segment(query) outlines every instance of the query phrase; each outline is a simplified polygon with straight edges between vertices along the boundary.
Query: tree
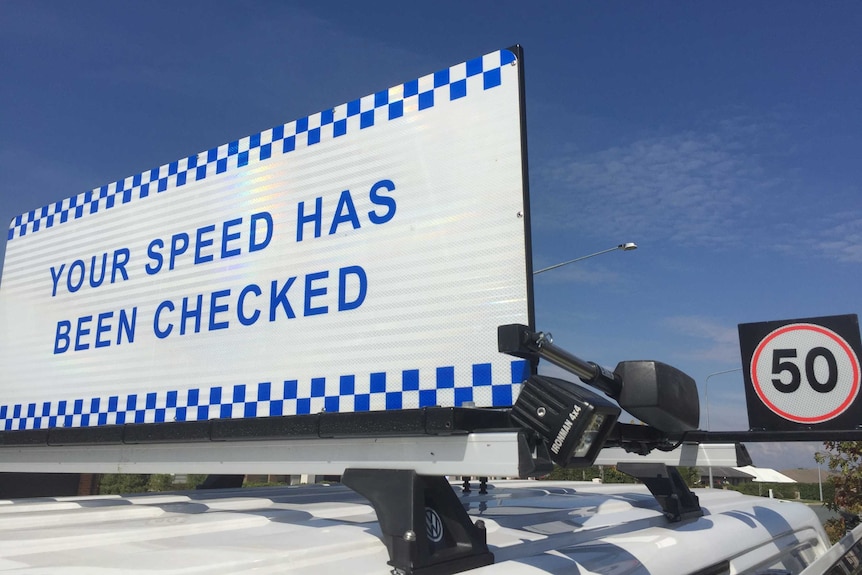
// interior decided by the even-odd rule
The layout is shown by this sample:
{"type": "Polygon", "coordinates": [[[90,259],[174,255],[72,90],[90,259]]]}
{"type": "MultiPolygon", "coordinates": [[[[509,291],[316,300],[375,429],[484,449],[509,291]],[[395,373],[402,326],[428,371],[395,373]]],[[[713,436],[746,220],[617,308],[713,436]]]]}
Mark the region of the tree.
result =
{"type": "Polygon", "coordinates": [[[174,476],[170,474],[153,474],[149,476],[146,488],[147,491],[155,492],[170,491],[175,489],[173,482],[174,480],[174,476]]]}
{"type": "Polygon", "coordinates": [[[615,466],[594,466],[582,468],[565,468],[555,465],[553,471],[542,479],[555,480],[580,481],[590,481],[594,479],[600,479],[604,483],[638,483],[638,480],[617,470],[615,466]]]}
{"type": "Polygon", "coordinates": [[[700,482],[700,474],[697,467],[679,466],[677,470],[688,487],[693,487],[697,486],[700,482]]]}
{"type": "MultiPolygon", "coordinates": [[[[854,526],[846,519],[857,517],[862,511],[862,442],[858,441],[842,442],[828,441],[824,443],[825,452],[819,452],[815,454],[815,460],[819,463],[826,463],[830,471],[836,473],[828,480],[834,485],[834,496],[832,500],[825,503],[827,508],[842,514],[841,518],[828,520],[825,525],[827,531],[833,540],[839,538],[847,530],[854,526]]],[[[854,520],[858,524],[858,517],[854,520]]]]}
{"type": "Polygon", "coordinates": [[[102,474],[100,482],[99,494],[130,494],[139,493],[147,491],[148,475],[134,474],[102,474]]]}
{"type": "Polygon", "coordinates": [[[579,481],[591,481],[592,479],[601,477],[601,472],[597,466],[581,468],[565,468],[555,464],[553,471],[541,479],[554,480],[579,481]]]}
{"type": "Polygon", "coordinates": [[[206,480],[207,474],[190,474],[186,475],[185,483],[176,483],[176,476],[169,474],[102,474],[100,481],[99,494],[131,494],[149,492],[158,492],[194,489],[206,480]]]}

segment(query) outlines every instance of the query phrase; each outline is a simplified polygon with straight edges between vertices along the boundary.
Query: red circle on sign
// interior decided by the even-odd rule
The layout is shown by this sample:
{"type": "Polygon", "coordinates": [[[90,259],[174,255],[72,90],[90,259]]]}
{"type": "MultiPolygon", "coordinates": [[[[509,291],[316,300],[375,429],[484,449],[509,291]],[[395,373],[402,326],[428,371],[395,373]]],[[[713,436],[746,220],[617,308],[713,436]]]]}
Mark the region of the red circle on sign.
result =
{"type": "Polygon", "coordinates": [[[784,418],[799,423],[818,424],[833,419],[845,411],[854,401],[859,391],[860,385],[860,370],[859,361],[852,349],[843,338],[833,331],[821,326],[812,324],[792,324],[775,330],[765,337],[758,345],[754,353],[749,367],[752,383],[755,391],[760,399],[770,410],[784,418]],[[827,413],[813,417],[805,417],[789,413],[775,405],[768,397],[762,388],[757,373],[757,367],[761,354],[770,342],[777,337],[793,331],[812,331],[827,337],[838,345],[849,358],[852,369],[852,381],[851,388],[845,399],[835,408],[827,413]]]}

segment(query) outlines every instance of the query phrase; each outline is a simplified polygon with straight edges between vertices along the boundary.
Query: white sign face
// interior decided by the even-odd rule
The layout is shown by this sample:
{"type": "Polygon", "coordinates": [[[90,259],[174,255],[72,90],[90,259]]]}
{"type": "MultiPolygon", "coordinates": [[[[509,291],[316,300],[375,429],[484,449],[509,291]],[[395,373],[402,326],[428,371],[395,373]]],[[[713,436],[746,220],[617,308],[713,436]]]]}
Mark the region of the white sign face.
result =
{"type": "Polygon", "coordinates": [[[528,366],[496,352],[497,325],[530,322],[527,220],[522,147],[519,61],[511,51],[503,50],[183,159],[19,216],[10,225],[0,296],[0,430],[158,422],[461,405],[468,401],[480,406],[512,405],[528,366]]]}
{"type": "Polygon", "coordinates": [[[755,391],[764,405],[777,415],[796,423],[817,424],[834,419],[845,412],[854,402],[859,392],[860,384],[860,368],[859,361],[850,345],[840,335],[824,326],[806,323],[794,323],[775,330],[766,336],[759,344],[753,354],[750,367],[751,380],[755,391]]]}

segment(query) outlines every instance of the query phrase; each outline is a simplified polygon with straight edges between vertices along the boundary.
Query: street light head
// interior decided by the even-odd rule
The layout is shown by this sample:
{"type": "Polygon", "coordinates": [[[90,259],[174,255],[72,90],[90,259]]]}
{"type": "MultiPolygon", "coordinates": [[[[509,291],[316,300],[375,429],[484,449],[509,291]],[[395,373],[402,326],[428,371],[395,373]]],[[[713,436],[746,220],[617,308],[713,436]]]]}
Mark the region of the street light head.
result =
{"type": "Polygon", "coordinates": [[[624,251],[631,251],[637,249],[637,244],[633,242],[626,242],[628,243],[620,244],[617,249],[620,249],[624,251]]]}

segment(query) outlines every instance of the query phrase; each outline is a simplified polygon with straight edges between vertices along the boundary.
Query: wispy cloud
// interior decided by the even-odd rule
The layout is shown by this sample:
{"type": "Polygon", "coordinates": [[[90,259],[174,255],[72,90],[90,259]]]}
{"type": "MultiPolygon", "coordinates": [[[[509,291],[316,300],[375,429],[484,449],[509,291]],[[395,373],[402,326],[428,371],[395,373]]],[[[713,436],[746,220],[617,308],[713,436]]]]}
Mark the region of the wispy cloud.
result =
{"type": "Polygon", "coordinates": [[[539,177],[549,180],[548,188],[566,191],[550,195],[548,208],[538,215],[544,225],[589,229],[599,221],[604,229],[611,228],[644,237],[694,243],[734,242],[737,238],[728,232],[738,214],[749,209],[750,196],[739,191],[764,186],[764,177],[755,160],[739,148],[739,143],[715,133],[703,134],[687,132],[678,134],[649,136],[623,145],[555,161],[539,167],[539,177]]]}
{"type": "Polygon", "coordinates": [[[541,277],[542,284],[567,285],[575,284],[594,285],[601,285],[605,286],[618,283],[621,279],[621,275],[617,272],[595,266],[588,268],[579,268],[576,266],[569,266],[556,269],[552,273],[542,274],[541,277]]]}
{"type": "Polygon", "coordinates": [[[852,210],[845,212],[838,212],[820,217],[812,227],[799,229],[792,239],[781,244],[780,249],[791,252],[797,250],[800,244],[805,244],[822,256],[844,262],[862,263],[862,210],[852,210]]]}
{"type": "Polygon", "coordinates": [[[690,344],[686,348],[685,357],[689,359],[717,361],[739,363],[739,353],[738,332],[736,326],[729,327],[713,319],[699,316],[675,316],[664,319],[662,323],[667,328],[676,333],[689,339],[690,344]]]}
{"type": "MultiPolygon", "coordinates": [[[[814,459],[814,454],[819,451],[823,451],[823,443],[809,442],[786,443],[756,443],[746,445],[756,467],[762,467],[783,470],[802,468],[817,469],[817,464],[814,459]]],[[[826,480],[825,468],[822,479],[826,480]]]]}
{"type": "Polygon", "coordinates": [[[556,190],[543,196],[533,216],[542,227],[558,230],[575,229],[585,235],[594,230],[659,242],[663,241],[715,249],[733,249],[756,243],[762,249],[848,262],[862,262],[862,203],[858,198],[858,191],[843,189],[830,194],[830,201],[824,201],[823,189],[829,189],[828,175],[807,176],[817,182],[817,189],[798,174],[801,152],[788,145],[780,121],[753,119],[742,116],[711,121],[709,127],[673,133],[652,133],[635,137],[626,143],[593,151],[567,151],[532,168],[540,189],[556,190]]]}

